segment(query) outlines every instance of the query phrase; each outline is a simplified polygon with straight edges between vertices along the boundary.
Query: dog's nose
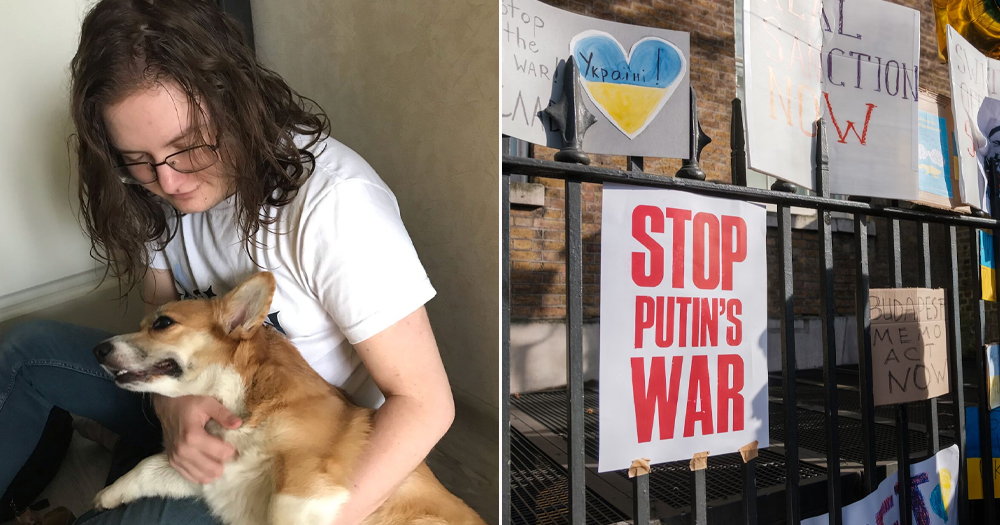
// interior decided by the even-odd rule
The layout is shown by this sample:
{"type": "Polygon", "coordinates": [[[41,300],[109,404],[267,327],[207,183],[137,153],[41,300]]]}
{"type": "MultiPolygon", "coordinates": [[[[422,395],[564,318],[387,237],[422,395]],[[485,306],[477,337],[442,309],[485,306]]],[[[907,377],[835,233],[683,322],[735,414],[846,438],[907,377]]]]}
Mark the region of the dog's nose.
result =
{"type": "Polygon", "coordinates": [[[113,349],[113,344],[108,341],[104,341],[94,348],[93,352],[98,361],[103,361],[107,356],[113,349]]]}

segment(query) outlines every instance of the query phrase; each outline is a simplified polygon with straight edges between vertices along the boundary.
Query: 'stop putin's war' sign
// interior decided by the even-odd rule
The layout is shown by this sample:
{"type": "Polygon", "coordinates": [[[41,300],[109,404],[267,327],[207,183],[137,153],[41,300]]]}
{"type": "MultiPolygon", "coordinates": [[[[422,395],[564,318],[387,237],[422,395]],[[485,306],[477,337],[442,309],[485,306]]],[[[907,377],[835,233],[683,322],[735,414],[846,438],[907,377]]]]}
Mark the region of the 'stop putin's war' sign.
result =
{"type": "Polygon", "coordinates": [[[635,459],[646,458],[655,463],[693,458],[696,453],[724,454],[755,443],[768,446],[766,329],[767,325],[766,220],[764,207],[746,202],[713,198],[676,191],[648,189],[606,184],[603,192],[601,272],[600,395],[600,471],[628,468],[635,459]]]}

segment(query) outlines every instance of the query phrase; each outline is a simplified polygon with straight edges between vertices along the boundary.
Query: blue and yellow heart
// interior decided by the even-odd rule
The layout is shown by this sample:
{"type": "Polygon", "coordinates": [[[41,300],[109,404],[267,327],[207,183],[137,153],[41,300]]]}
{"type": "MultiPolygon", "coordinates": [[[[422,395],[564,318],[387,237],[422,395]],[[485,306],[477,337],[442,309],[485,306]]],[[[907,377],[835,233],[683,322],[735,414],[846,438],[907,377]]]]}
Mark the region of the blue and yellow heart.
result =
{"type": "Polygon", "coordinates": [[[622,45],[612,36],[603,32],[591,30],[579,34],[570,42],[571,51],[576,59],[583,84],[591,99],[603,114],[620,130],[632,140],[645,129],[672,94],[686,71],[686,60],[678,48],[668,41],[655,37],[646,37],[635,43],[627,56],[622,45]]]}

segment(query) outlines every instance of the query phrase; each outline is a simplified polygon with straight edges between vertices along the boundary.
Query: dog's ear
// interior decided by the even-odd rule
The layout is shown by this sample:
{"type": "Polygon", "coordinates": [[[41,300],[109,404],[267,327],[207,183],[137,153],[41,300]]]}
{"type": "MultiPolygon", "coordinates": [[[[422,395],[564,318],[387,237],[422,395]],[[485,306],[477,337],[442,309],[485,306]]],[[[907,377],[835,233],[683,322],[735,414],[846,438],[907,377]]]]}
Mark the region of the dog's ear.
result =
{"type": "Polygon", "coordinates": [[[220,324],[231,337],[243,339],[250,338],[263,323],[267,315],[276,287],[275,277],[269,272],[262,272],[254,275],[225,295],[222,301],[220,324]]]}

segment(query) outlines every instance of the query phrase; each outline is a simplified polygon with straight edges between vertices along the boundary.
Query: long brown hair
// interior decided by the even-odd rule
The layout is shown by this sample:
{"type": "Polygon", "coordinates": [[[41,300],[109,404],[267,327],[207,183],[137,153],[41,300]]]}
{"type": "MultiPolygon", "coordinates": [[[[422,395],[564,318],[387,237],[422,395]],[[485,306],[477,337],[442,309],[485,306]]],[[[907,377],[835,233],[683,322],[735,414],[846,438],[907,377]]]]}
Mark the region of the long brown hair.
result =
{"type": "Polygon", "coordinates": [[[82,221],[92,243],[91,256],[108,264],[108,270],[127,291],[140,282],[150,261],[147,244],[162,250],[170,237],[168,214],[176,212],[143,187],[123,184],[112,169],[122,161],[109,142],[103,110],[140,89],[168,81],[174,82],[187,94],[194,130],[210,122],[226,170],[234,179],[237,224],[247,251],[257,231],[274,221],[262,212],[265,205],[280,206],[287,204],[310,173],[315,157],[309,150],[329,132],[329,120],[316,103],[292,90],[281,77],[261,65],[246,42],[238,23],[209,0],[100,0],[84,18],[79,48],[71,63],[71,109],[75,125],[82,221]],[[299,134],[309,138],[297,148],[292,139],[299,134]]]}

